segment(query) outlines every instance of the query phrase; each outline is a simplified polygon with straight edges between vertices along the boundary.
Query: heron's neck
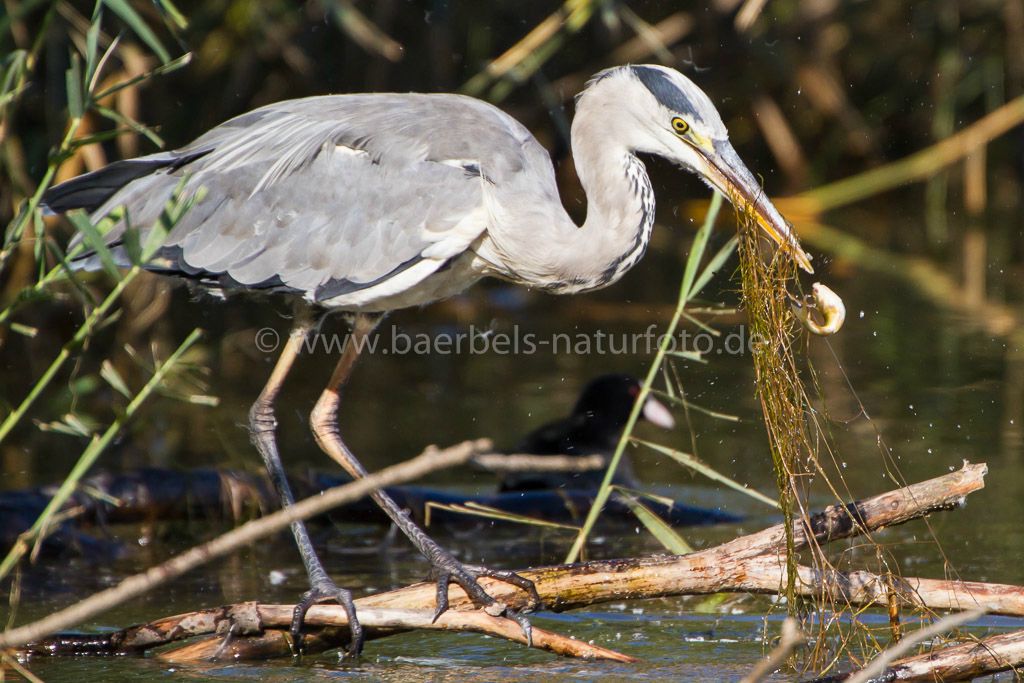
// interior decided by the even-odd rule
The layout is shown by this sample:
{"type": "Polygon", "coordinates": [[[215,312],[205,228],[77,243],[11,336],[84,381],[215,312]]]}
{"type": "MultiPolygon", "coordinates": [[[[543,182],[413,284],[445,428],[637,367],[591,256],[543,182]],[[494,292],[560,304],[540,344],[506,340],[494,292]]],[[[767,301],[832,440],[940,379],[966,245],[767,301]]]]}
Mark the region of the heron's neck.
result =
{"type": "Polygon", "coordinates": [[[491,265],[491,274],[556,293],[571,293],[599,288],[615,282],[644,255],[653,227],[655,203],[653,191],[644,166],[627,143],[630,130],[608,130],[606,110],[600,99],[591,96],[580,100],[572,128],[572,146],[577,172],[588,200],[587,215],[583,226],[577,226],[558,201],[555,187],[549,195],[538,197],[534,186],[517,198],[520,202],[511,207],[503,207],[488,233],[489,237],[479,254],[491,265]]]}
{"type": "Polygon", "coordinates": [[[579,111],[573,125],[572,142],[575,165],[588,202],[586,219],[582,226],[570,225],[559,230],[559,249],[551,255],[558,257],[556,266],[559,283],[547,288],[558,293],[570,293],[603,287],[616,281],[638,262],[647,248],[654,222],[655,198],[645,166],[630,149],[591,124],[589,112],[579,111]]]}

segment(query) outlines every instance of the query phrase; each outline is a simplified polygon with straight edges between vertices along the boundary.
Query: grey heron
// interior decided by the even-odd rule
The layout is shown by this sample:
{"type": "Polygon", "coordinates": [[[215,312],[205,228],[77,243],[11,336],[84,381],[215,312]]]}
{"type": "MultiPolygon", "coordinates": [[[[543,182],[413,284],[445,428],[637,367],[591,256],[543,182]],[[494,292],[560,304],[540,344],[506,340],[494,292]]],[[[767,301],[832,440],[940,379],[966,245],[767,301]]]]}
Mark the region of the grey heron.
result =
{"type": "MultiPolygon", "coordinates": [[[[225,292],[241,290],[287,295],[296,300],[301,313],[250,415],[250,431],[285,507],[294,503],[276,447],[274,401],[306,338],[326,312],[343,311],[351,318],[351,337],[309,418],[317,444],[355,478],[366,472],[340,436],[337,417],[342,391],[361,347],[383,314],[399,308],[423,305],[456,294],[485,275],[563,295],[611,285],[637,263],[646,250],[654,222],[655,195],[639,153],[661,156],[698,176],[756,218],[761,229],[807,271],[812,269],[794,234],[730,144],[722,119],[705,92],[677,71],[653,64],[609,68],[593,77],[578,98],[571,133],[573,159],[589,203],[584,223],[577,226],[561,204],[549,155],[524,126],[491,104],[455,94],[347,94],[282,101],[242,114],[214,128],[183,148],[118,162],[52,188],[43,199],[51,213],[85,208],[96,221],[121,206],[143,239],[183,177],[187,193],[205,188],[206,197],[177,224],[148,268],[225,292]]],[[[448,583],[459,584],[474,602],[496,612],[503,608],[476,581],[482,573],[519,585],[539,603],[533,584],[513,573],[466,568],[410,521],[388,496],[379,491],[374,498],[437,570],[437,615],[447,609],[448,583]]],[[[334,598],[348,610],[352,632],[350,653],[359,653],[363,638],[349,592],[333,583],[317,556],[302,522],[291,526],[311,585],[295,608],[292,630],[298,638],[306,611],[315,602],[334,598]]],[[[111,252],[127,265],[124,219],[105,234],[111,252]]],[[[98,256],[85,254],[77,266],[97,268],[98,256]]],[[[519,613],[507,613],[519,621],[529,637],[529,622],[519,613]]]]}

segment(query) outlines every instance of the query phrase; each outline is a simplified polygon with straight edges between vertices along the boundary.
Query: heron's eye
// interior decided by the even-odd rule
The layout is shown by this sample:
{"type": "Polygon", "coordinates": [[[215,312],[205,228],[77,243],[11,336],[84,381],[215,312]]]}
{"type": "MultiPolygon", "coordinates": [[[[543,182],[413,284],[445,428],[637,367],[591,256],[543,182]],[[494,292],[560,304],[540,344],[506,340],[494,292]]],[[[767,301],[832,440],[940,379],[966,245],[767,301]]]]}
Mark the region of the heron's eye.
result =
{"type": "Polygon", "coordinates": [[[690,129],[690,125],[683,119],[679,117],[674,117],[671,122],[672,127],[675,132],[679,135],[685,135],[690,129]]]}

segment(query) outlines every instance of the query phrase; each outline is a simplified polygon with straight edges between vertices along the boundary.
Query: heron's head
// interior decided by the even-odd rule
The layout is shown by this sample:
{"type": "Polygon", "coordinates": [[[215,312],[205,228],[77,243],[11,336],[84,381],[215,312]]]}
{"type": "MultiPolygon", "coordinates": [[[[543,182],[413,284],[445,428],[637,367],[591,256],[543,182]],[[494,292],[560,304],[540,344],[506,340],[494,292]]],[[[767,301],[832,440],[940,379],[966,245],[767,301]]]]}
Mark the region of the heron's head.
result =
{"type": "Polygon", "coordinates": [[[791,255],[804,270],[813,272],[808,255],[804,252],[789,225],[765,194],[760,183],[740,158],[729,141],[727,131],[718,112],[705,93],[690,80],[674,69],[656,65],[633,65],[613,68],[597,74],[582,95],[584,101],[591,92],[607,90],[610,97],[600,99],[614,103],[614,108],[602,107],[606,122],[634,151],[661,156],[696,174],[730,200],[740,212],[751,212],[765,233],[791,255]]]}

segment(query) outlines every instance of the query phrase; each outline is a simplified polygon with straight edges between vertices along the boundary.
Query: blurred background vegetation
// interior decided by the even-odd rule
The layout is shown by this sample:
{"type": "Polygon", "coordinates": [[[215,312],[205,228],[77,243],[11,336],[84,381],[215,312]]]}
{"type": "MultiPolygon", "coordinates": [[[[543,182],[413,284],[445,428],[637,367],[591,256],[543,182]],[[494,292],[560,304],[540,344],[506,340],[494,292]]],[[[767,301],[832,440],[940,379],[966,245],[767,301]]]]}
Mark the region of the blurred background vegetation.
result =
{"type": "MultiPolygon", "coordinates": [[[[798,197],[781,205],[818,256],[819,273],[835,282],[888,271],[862,298],[878,310],[921,299],[962,316],[956,320],[1018,349],[1024,249],[1020,188],[1024,171],[1024,133],[1019,126],[992,145],[974,144],[965,162],[961,155],[893,187],[822,215],[801,193],[927,149],[1024,94],[1024,3],[1019,0],[940,0],[842,3],[835,0],[715,0],[709,3],[607,0],[457,2],[453,0],[220,0],[99,3],[58,0],[4,0],[0,20],[0,224],[13,225],[52,164],[56,182],[119,159],[182,145],[227,118],[275,100],[331,93],[382,91],[462,91],[493,101],[524,122],[552,152],[568,208],[582,216],[583,196],[574,178],[567,135],[574,95],[600,67],[627,62],[658,62],[674,66],[698,82],[719,106],[735,145],[774,197],[798,197]],[[66,73],[111,47],[93,91],[139,79],[86,108],[73,135],[93,145],[65,140],[77,104],[66,73]],[[170,62],[165,74],[144,76],[170,62]]],[[[288,307],[274,302],[212,302],[146,274],[133,280],[36,402],[0,445],[1,487],[12,488],[60,478],[89,436],[108,423],[195,326],[208,330],[157,389],[172,398],[143,411],[106,465],[226,463],[258,468],[241,423],[273,360],[252,347],[253,332],[263,326],[286,330],[288,307]]],[[[487,434],[508,441],[526,425],[563,410],[593,370],[643,371],[644,359],[492,358],[373,359],[373,382],[356,382],[343,422],[372,467],[409,455],[425,444],[487,434]],[[492,408],[494,386],[506,387],[502,410],[492,408]]],[[[569,301],[490,285],[449,302],[394,316],[396,324],[438,330],[455,322],[487,327],[495,317],[560,330],[615,326],[634,331],[666,319],[680,264],[701,212],[690,200],[707,197],[700,183],[652,160],[661,229],[656,231],[651,257],[618,287],[569,301]]],[[[0,259],[0,413],[14,410],[112,285],[108,274],[35,286],[73,232],[68,221],[27,216],[21,228],[8,230],[0,259]]],[[[927,372],[912,356],[932,317],[908,331],[892,313],[872,354],[895,375],[927,372]]],[[[300,425],[331,361],[322,359],[301,369],[284,443],[322,463],[300,425]]],[[[717,289],[735,302],[736,283],[723,279],[717,289]]],[[[750,382],[736,392],[749,398],[750,382]]]]}

